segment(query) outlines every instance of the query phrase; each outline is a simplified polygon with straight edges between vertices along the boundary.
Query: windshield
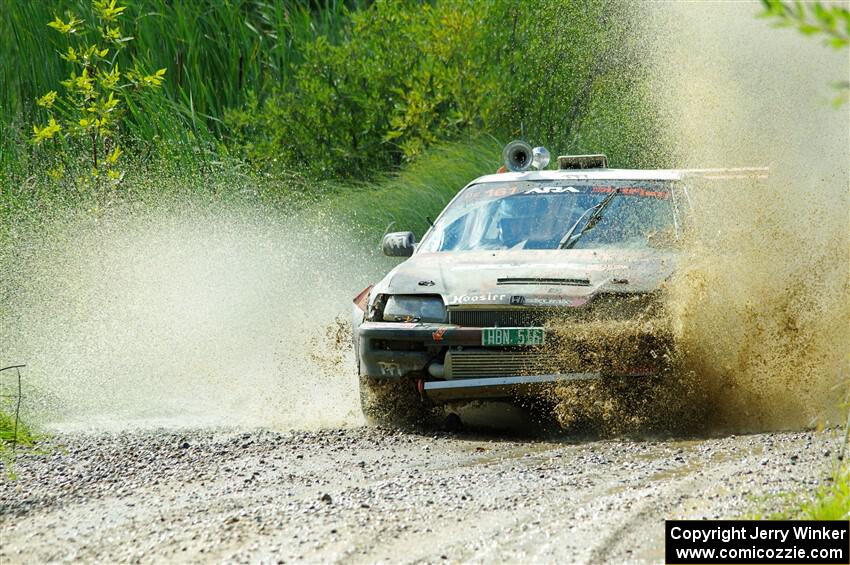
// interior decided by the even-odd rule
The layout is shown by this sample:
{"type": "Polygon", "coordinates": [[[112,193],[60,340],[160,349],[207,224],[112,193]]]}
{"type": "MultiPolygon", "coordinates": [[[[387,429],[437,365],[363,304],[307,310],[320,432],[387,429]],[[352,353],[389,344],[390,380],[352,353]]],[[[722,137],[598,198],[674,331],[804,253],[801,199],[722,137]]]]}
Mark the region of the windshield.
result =
{"type": "Polygon", "coordinates": [[[462,192],[443,213],[419,248],[425,252],[520,249],[558,249],[564,237],[578,221],[577,232],[583,229],[584,213],[617,190],[616,197],[610,200],[596,223],[577,240],[572,248],[624,247],[657,246],[657,242],[675,239],[673,210],[670,183],[662,181],[562,180],[561,181],[513,181],[472,185],[462,192]]]}

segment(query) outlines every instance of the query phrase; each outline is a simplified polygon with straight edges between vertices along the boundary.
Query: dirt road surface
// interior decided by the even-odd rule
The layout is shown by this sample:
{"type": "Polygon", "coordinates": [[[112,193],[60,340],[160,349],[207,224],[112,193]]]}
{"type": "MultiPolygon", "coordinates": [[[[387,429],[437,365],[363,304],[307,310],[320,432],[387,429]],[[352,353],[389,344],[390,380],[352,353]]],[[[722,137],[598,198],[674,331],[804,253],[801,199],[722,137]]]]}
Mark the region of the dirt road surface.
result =
{"type": "Polygon", "coordinates": [[[110,562],[620,562],[662,561],[664,518],[736,517],[752,511],[760,497],[778,491],[802,492],[815,489],[834,461],[839,443],[837,431],[780,433],[689,439],[533,439],[464,433],[413,434],[363,427],[308,432],[253,430],[153,430],[118,433],[77,433],[53,437],[55,447],[45,455],[24,455],[16,465],[18,480],[0,479],[0,561],[4,563],[59,561],[110,562]]]}

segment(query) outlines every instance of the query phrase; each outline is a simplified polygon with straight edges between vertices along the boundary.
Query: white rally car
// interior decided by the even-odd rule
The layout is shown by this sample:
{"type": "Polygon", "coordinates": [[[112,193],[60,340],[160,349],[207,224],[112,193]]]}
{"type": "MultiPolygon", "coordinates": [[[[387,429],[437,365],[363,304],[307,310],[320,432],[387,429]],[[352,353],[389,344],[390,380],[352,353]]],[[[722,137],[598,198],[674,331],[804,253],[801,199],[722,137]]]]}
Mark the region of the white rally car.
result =
{"type": "Polygon", "coordinates": [[[418,243],[410,231],[384,235],[384,254],[408,258],[354,299],[353,338],[359,372],[362,410],[369,421],[380,423],[413,423],[421,421],[431,406],[447,402],[515,398],[554,384],[613,378],[644,379],[665,374],[670,361],[668,337],[646,321],[661,315],[659,293],[677,265],[677,246],[692,207],[685,178],[710,171],[609,169],[604,155],[558,157],[558,170],[545,170],[549,153],[516,141],[505,149],[506,172],[479,177],[458,192],[418,243]],[[632,329],[590,339],[583,326],[605,320],[632,329]],[[630,339],[630,348],[608,341],[630,339]]]}

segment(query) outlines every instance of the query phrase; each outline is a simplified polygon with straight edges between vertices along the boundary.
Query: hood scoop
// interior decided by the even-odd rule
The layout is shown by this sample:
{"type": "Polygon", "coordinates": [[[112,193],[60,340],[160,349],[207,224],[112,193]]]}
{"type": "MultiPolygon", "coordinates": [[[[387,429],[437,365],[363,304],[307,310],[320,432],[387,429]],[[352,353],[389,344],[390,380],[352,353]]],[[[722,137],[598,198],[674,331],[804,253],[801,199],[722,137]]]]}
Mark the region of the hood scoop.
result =
{"type": "Polygon", "coordinates": [[[497,278],[497,285],[549,285],[572,286],[590,286],[590,279],[566,278],[545,278],[523,277],[516,278],[497,278]]]}

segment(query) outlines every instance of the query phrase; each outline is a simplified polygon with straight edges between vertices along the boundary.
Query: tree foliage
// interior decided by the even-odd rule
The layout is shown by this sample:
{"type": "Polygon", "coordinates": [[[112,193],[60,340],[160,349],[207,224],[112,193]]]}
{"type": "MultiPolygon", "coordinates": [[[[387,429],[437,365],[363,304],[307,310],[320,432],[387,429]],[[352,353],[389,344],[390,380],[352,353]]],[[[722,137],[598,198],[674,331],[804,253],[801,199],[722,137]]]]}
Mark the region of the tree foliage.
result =
{"type": "MultiPolygon", "coordinates": [[[[835,49],[847,49],[850,45],[850,8],[837,4],[825,4],[821,2],[808,3],[804,4],[798,0],[792,3],[781,0],[761,0],[764,8],[760,16],[772,19],[776,27],[794,27],[801,33],[808,36],[822,36],[825,43],[835,49]]],[[[838,106],[850,100],[850,81],[841,81],[833,85],[841,92],[834,101],[834,105],[838,106]]]]}
{"type": "Polygon", "coordinates": [[[824,35],[826,43],[837,49],[849,47],[850,43],[850,9],[840,5],[827,5],[820,2],[805,4],[798,0],[792,3],[781,0],[762,0],[764,10],[761,15],[774,19],[774,24],[778,27],[795,27],[802,33],[806,35],[824,35]]]}
{"type": "Polygon", "coordinates": [[[391,168],[412,159],[432,144],[482,130],[500,137],[525,137],[536,143],[547,143],[560,150],[610,150],[623,162],[639,164],[637,156],[652,148],[653,117],[641,87],[641,47],[629,22],[628,4],[588,0],[584,2],[494,0],[486,3],[461,0],[440,0],[432,4],[403,0],[379,0],[367,9],[354,13],[341,41],[318,37],[303,48],[304,60],[291,80],[262,102],[254,98],[246,107],[229,111],[225,117],[235,140],[250,160],[265,166],[281,165],[309,170],[320,176],[367,176],[372,171],[391,168]]]}

